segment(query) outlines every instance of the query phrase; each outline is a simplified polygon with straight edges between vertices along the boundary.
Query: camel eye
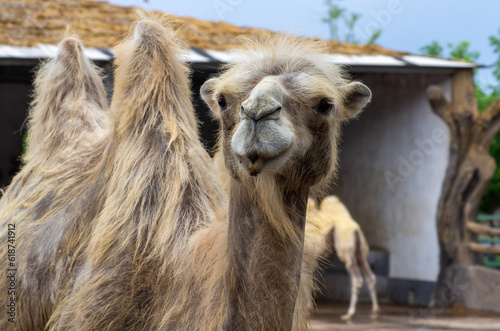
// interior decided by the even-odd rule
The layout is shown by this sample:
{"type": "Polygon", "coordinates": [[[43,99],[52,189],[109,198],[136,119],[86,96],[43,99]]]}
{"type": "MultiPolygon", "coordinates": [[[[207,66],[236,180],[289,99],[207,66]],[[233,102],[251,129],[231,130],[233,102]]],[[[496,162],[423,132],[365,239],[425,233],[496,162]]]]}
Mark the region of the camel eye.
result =
{"type": "Polygon", "coordinates": [[[224,96],[220,96],[217,100],[219,106],[221,110],[223,110],[227,108],[227,102],[224,96]]]}
{"type": "Polygon", "coordinates": [[[315,107],[316,111],[317,111],[323,114],[327,115],[331,112],[332,106],[331,102],[330,104],[328,100],[329,99],[323,98],[315,107]]]}

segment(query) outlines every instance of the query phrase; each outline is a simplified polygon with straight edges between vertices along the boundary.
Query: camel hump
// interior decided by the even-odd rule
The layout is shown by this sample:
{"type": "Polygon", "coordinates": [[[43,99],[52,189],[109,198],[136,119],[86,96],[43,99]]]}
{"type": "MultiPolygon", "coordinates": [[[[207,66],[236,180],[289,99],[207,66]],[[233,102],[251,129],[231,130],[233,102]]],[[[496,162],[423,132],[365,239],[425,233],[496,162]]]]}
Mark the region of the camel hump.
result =
{"type": "Polygon", "coordinates": [[[186,63],[180,61],[181,47],[174,30],[164,17],[143,17],[135,25],[127,38],[115,48],[116,58],[115,85],[111,110],[111,114],[118,136],[123,137],[144,133],[161,131],[168,134],[171,142],[180,136],[198,139],[197,126],[191,101],[191,93],[189,83],[189,76],[190,70],[186,63]]]}
{"type": "MultiPolygon", "coordinates": [[[[56,57],[45,63],[41,66],[36,75],[35,84],[35,98],[33,106],[39,106],[57,111],[64,107],[67,112],[73,110],[78,112],[78,107],[85,103],[91,102],[102,109],[107,109],[107,102],[105,90],[102,81],[101,76],[102,70],[91,62],[85,55],[82,43],[77,36],[65,37],[59,44],[56,57]]],[[[54,112],[47,115],[57,115],[54,112]]],[[[82,113],[77,115],[81,117],[82,113]]]]}
{"type": "Polygon", "coordinates": [[[145,18],[137,22],[135,27],[134,34],[134,39],[138,41],[146,41],[152,39],[158,38],[162,39],[166,36],[166,32],[162,24],[159,22],[154,21],[150,19],[145,18]]]}
{"type": "Polygon", "coordinates": [[[165,56],[161,60],[165,62],[176,62],[177,57],[170,57],[177,55],[182,47],[182,43],[171,24],[165,17],[155,17],[140,12],[141,19],[135,23],[133,31],[129,36],[129,40],[132,40],[132,45],[126,42],[122,44],[130,51],[137,49],[134,55],[149,56],[154,59],[163,54],[165,56]]]}
{"type": "MultiPolygon", "coordinates": [[[[70,36],[72,37],[67,37],[62,40],[59,44],[58,48],[57,59],[62,60],[62,59],[70,61],[76,61],[80,60],[83,55],[83,46],[80,40],[75,36],[70,36]]],[[[73,70],[73,67],[69,68],[73,70]]]]}
{"type": "Polygon", "coordinates": [[[24,161],[27,161],[36,155],[44,155],[48,157],[57,151],[70,146],[84,139],[93,139],[98,132],[102,133],[108,128],[107,101],[105,91],[100,74],[101,70],[96,66],[85,56],[83,46],[78,37],[72,36],[64,39],[59,43],[56,57],[44,63],[38,70],[35,80],[35,91],[29,117],[29,129],[27,151],[24,161]]]}

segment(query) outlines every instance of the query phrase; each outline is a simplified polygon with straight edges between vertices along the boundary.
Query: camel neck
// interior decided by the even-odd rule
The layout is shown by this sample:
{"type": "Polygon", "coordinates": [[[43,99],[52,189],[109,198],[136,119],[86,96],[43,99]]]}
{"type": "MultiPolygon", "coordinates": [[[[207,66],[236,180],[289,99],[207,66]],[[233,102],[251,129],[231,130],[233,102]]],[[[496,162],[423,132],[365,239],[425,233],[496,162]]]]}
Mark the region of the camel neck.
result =
{"type": "Polygon", "coordinates": [[[300,279],[304,237],[305,219],[308,189],[297,192],[286,192],[281,195],[281,201],[275,202],[284,206],[288,219],[278,220],[282,222],[291,222],[297,235],[294,239],[284,238],[277,233],[270,223],[269,218],[240,182],[232,179],[230,191],[230,204],[228,218],[228,246],[229,266],[226,284],[229,305],[224,324],[224,330],[291,330],[293,315],[300,279]]]}

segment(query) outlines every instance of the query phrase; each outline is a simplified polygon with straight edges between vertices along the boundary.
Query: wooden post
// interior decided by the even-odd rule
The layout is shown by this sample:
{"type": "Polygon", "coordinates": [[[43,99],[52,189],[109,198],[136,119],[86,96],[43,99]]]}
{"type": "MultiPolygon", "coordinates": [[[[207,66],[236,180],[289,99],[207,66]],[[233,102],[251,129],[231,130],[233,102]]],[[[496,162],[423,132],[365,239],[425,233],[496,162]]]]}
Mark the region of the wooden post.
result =
{"type": "Polygon", "coordinates": [[[490,144],[500,128],[500,99],[494,102],[488,109],[481,113],[478,112],[474,92],[472,69],[458,70],[454,75],[452,86],[452,99],[451,103],[444,98],[443,91],[440,86],[430,86],[426,92],[433,111],[444,120],[450,130],[450,156],[437,213],[437,221],[439,245],[441,250],[440,259],[440,272],[434,294],[434,300],[445,301],[441,293],[449,293],[443,289],[450,288],[448,268],[471,264],[476,260],[477,247],[469,244],[476,240],[477,231],[471,231],[471,223],[475,223],[478,210],[479,202],[496,169],[496,163],[489,153],[490,144]]]}

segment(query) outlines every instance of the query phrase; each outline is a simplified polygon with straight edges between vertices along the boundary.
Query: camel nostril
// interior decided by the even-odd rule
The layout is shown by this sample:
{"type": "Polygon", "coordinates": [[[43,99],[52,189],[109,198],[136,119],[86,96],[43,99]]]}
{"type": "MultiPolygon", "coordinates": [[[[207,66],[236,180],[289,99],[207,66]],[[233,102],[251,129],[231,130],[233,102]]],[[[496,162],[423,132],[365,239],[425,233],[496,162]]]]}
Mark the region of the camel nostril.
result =
{"type": "Polygon", "coordinates": [[[256,153],[254,153],[250,155],[249,154],[248,158],[251,164],[255,164],[258,161],[259,157],[256,153]]]}

